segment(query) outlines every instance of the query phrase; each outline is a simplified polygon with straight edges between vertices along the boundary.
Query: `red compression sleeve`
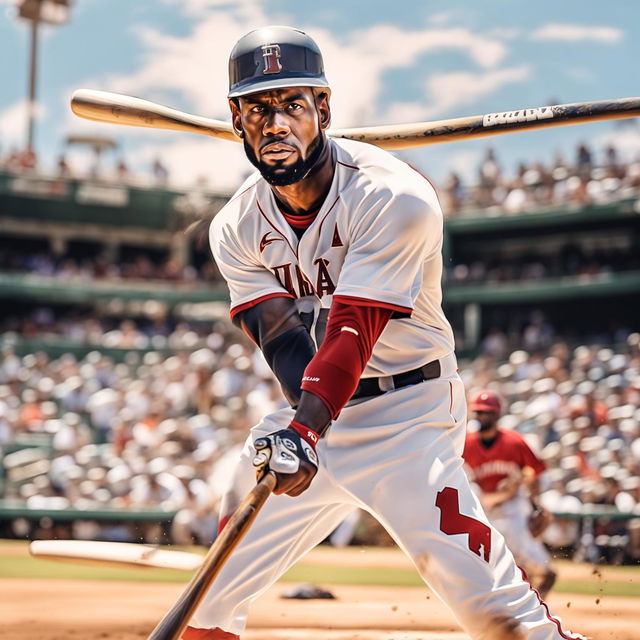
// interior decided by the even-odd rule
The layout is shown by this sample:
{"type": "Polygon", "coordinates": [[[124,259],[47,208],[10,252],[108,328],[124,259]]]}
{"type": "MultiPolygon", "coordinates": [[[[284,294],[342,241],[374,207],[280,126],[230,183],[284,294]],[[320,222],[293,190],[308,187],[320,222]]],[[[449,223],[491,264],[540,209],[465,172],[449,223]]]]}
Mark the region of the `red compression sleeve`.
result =
{"type": "Polygon", "coordinates": [[[394,311],[374,306],[360,306],[346,305],[334,300],[330,310],[325,339],[305,370],[301,385],[302,389],[320,397],[329,410],[334,420],[356,389],[360,378],[375,344],[394,311]]]}

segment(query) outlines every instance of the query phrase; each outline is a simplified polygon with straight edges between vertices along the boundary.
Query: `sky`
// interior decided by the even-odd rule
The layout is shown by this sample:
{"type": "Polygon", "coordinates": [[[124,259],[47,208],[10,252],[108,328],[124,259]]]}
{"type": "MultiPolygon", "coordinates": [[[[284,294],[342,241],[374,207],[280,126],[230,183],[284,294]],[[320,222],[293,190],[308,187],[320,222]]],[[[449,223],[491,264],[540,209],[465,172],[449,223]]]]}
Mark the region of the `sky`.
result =
{"type": "MultiPolygon", "coordinates": [[[[336,128],[433,120],[556,104],[636,96],[640,94],[640,0],[482,0],[325,0],[321,3],[286,0],[75,0],[68,24],[40,29],[38,71],[38,110],[35,145],[42,169],[54,171],[57,158],[64,151],[77,172],[87,171],[93,161],[89,149],[65,145],[68,135],[96,135],[112,137],[119,147],[102,158],[107,170],[123,158],[136,175],[147,175],[156,156],[169,168],[173,182],[188,186],[203,178],[215,191],[232,192],[251,168],[239,144],[191,134],[91,123],[77,118],[68,108],[72,92],[81,87],[133,95],[204,116],[228,120],[227,77],[228,54],[237,40],[249,30],[271,24],[293,25],[308,32],[321,47],[332,92],[333,124],[336,128]]],[[[468,182],[474,182],[478,165],[491,145],[506,173],[512,173],[518,163],[551,162],[557,152],[572,160],[578,143],[586,142],[599,158],[607,144],[614,144],[625,159],[640,155],[640,124],[638,120],[597,123],[423,147],[398,154],[438,183],[454,170],[468,182]]],[[[0,0],[0,53],[2,77],[0,96],[0,155],[26,143],[26,101],[29,65],[29,25],[15,18],[15,0],[0,0]]]]}

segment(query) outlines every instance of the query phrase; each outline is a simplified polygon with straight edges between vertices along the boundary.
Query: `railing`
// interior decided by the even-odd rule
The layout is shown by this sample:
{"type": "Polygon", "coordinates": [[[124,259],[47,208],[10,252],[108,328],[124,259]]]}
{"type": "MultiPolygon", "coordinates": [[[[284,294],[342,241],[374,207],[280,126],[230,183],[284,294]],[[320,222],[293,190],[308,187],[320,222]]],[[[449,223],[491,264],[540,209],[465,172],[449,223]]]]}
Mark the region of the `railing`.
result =
{"type": "Polygon", "coordinates": [[[0,171],[0,212],[2,216],[18,219],[38,220],[47,222],[101,225],[113,227],[138,227],[150,229],[170,229],[175,227],[180,217],[189,218],[205,211],[213,216],[227,200],[225,195],[199,192],[178,191],[157,188],[144,188],[121,183],[87,179],[54,178],[33,173],[12,174],[0,171]]]}
{"type": "Polygon", "coordinates": [[[0,499],[0,521],[22,518],[32,521],[37,521],[43,518],[48,518],[54,521],[66,522],[83,520],[141,522],[167,522],[172,520],[175,515],[175,511],[156,508],[117,509],[102,507],[91,507],[84,509],[70,507],[60,508],[29,508],[24,501],[5,499],[0,499]]]}

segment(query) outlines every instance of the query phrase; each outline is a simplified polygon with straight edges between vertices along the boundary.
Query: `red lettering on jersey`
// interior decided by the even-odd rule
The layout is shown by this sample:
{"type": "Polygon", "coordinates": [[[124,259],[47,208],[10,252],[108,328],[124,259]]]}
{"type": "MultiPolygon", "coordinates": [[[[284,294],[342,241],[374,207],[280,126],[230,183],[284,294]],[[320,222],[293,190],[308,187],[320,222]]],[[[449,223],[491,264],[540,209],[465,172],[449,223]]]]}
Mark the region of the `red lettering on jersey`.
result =
{"type": "Polygon", "coordinates": [[[261,47],[263,52],[264,64],[263,74],[272,74],[282,72],[282,66],[280,62],[281,52],[280,46],[277,44],[268,44],[261,47]]]}
{"type": "Polygon", "coordinates": [[[437,494],[436,505],[441,510],[440,528],[443,533],[450,535],[467,533],[469,537],[468,542],[469,549],[488,562],[490,557],[491,547],[491,530],[487,525],[469,516],[460,513],[459,506],[458,490],[451,487],[446,487],[437,494]],[[480,550],[482,546],[483,552],[482,557],[480,550]]]}
{"type": "Polygon", "coordinates": [[[338,230],[337,224],[336,223],[334,230],[334,232],[331,247],[339,247],[343,246],[343,243],[339,235],[338,230]]]}
{"type": "Polygon", "coordinates": [[[331,263],[329,261],[323,258],[318,258],[313,262],[317,266],[316,293],[319,298],[326,294],[331,295],[335,290],[335,286],[326,267],[331,263]]]}
{"type": "Polygon", "coordinates": [[[313,286],[309,280],[305,276],[302,272],[298,265],[295,265],[295,269],[300,298],[302,297],[314,294],[313,286]]]}
{"type": "Polygon", "coordinates": [[[273,267],[273,272],[283,288],[288,292],[295,297],[297,297],[293,284],[291,269],[291,263],[286,263],[288,264],[278,265],[273,267]]]}

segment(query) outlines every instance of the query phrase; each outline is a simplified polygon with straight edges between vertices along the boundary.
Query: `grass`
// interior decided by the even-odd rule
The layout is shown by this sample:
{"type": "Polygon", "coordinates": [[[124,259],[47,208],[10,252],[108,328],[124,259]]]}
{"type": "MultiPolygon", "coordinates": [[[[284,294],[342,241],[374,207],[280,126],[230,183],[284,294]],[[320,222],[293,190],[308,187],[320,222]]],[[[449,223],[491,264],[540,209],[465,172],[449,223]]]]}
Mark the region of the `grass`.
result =
{"type": "Polygon", "coordinates": [[[163,569],[142,568],[117,568],[87,565],[38,559],[25,556],[0,555],[0,578],[64,579],[73,580],[135,581],[140,582],[187,582],[191,575],[189,572],[163,569]]]}
{"type": "MultiPolygon", "coordinates": [[[[56,579],[186,583],[192,574],[186,571],[140,568],[118,568],[85,565],[32,558],[26,554],[26,543],[18,541],[0,541],[0,578],[56,579]],[[25,553],[15,553],[24,549],[25,553]]],[[[371,585],[397,587],[415,587],[423,584],[417,573],[411,569],[375,566],[375,550],[367,550],[370,563],[366,566],[349,566],[349,562],[341,561],[351,550],[331,550],[330,556],[336,556],[323,564],[301,562],[289,570],[282,578],[282,582],[305,582],[326,585],[371,585]]],[[[605,567],[606,577],[591,575],[586,579],[575,576],[575,564],[559,562],[557,566],[562,577],[564,563],[566,579],[560,579],[554,588],[554,592],[592,595],[596,597],[611,596],[640,597],[640,567],[605,567]]]]}

